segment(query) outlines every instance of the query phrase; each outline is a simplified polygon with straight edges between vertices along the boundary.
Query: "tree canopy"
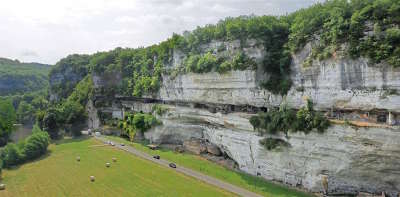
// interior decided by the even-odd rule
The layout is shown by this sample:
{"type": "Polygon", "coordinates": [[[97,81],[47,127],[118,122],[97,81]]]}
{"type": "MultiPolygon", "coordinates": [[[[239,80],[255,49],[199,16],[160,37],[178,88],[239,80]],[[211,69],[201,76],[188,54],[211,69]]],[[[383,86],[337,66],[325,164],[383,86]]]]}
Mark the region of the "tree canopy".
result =
{"type": "Polygon", "coordinates": [[[0,100],[0,146],[2,146],[6,144],[11,134],[14,129],[14,125],[16,122],[16,114],[14,108],[10,99],[6,99],[8,100],[0,100]]]}

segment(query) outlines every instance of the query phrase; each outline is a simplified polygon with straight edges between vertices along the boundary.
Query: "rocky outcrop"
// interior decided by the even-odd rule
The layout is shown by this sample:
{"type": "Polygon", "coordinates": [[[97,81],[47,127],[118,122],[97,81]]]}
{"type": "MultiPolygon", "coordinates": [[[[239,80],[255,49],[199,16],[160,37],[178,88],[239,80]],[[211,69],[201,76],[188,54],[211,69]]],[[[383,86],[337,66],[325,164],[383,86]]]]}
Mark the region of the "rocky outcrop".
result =
{"type": "Polygon", "coordinates": [[[222,154],[222,153],[217,145],[211,143],[206,141],[205,139],[200,138],[193,138],[189,140],[183,142],[183,147],[185,150],[198,155],[206,153],[217,156],[221,156],[222,154]]]}
{"type": "Polygon", "coordinates": [[[217,145],[216,145],[209,143],[207,145],[206,143],[207,152],[210,154],[217,156],[221,156],[222,154],[222,153],[217,145]]]}
{"type": "Polygon", "coordinates": [[[163,84],[160,91],[159,97],[161,100],[174,101],[182,101],[203,102],[238,105],[251,105],[259,107],[265,107],[278,106],[284,101],[296,108],[300,108],[304,103],[305,98],[310,98],[314,101],[316,109],[328,109],[332,108],[341,109],[357,109],[361,110],[386,109],[391,111],[400,112],[400,68],[395,69],[388,66],[369,64],[367,60],[363,59],[352,60],[346,59],[330,59],[308,68],[303,68],[298,57],[292,67],[293,72],[292,79],[294,84],[285,98],[279,95],[275,95],[266,90],[259,87],[258,82],[263,79],[257,78],[257,71],[234,71],[223,74],[216,73],[200,74],[191,73],[178,76],[172,79],[168,76],[163,76],[163,84]]]}
{"type": "Polygon", "coordinates": [[[87,75],[87,71],[77,70],[75,70],[71,65],[70,67],[66,66],[59,69],[62,69],[58,72],[53,72],[49,75],[50,91],[50,101],[55,101],[67,96],[71,93],[73,89],[76,85],[78,83],[87,75]],[[58,89],[63,89],[65,95],[60,95],[54,90],[60,90],[58,89]]]}
{"type": "Polygon", "coordinates": [[[185,150],[193,153],[199,155],[203,153],[207,153],[207,146],[201,141],[203,140],[197,139],[192,139],[190,140],[184,141],[183,146],[185,150]]]}
{"type": "MultiPolygon", "coordinates": [[[[263,138],[255,133],[248,121],[249,115],[240,113],[225,114],[213,113],[203,110],[186,107],[177,107],[169,106],[169,113],[159,118],[165,123],[145,133],[146,138],[153,142],[162,143],[171,143],[170,136],[180,136],[189,140],[197,139],[206,140],[218,146],[224,153],[237,162],[239,169],[251,174],[261,176],[269,180],[279,181],[294,186],[300,186],[314,192],[322,192],[324,188],[323,179],[328,182],[328,194],[355,193],[362,191],[373,193],[379,193],[384,191],[393,196],[400,190],[400,184],[399,179],[400,171],[398,167],[400,163],[400,130],[379,128],[355,128],[343,125],[333,125],[323,134],[312,133],[307,135],[300,133],[290,134],[287,140],[291,147],[274,151],[267,151],[258,141],[263,138]]],[[[284,139],[284,136],[273,136],[279,137],[284,139]]],[[[180,141],[172,141],[178,143],[180,141]]]]}

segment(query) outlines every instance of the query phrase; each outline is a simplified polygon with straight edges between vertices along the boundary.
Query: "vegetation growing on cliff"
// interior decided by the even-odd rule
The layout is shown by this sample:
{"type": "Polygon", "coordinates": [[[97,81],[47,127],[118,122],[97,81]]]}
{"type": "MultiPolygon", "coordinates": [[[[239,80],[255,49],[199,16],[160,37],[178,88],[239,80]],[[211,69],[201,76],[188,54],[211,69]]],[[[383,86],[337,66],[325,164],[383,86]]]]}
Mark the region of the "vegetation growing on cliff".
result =
{"type": "Polygon", "coordinates": [[[300,10],[290,15],[291,23],[289,39],[289,45],[293,53],[299,50],[308,42],[313,42],[312,54],[306,62],[306,65],[311,64],[313,59],[317,59],[321,60],[335,55],[339,51],[343,51],[351,57],[358,57],[363,56],[367,57],[375,63],[386,62],[396,67],[400,66],[400,31],[399,27],[400,23],[400,4],[398,0],[354,0],[350,1],[344,0],[331,0],[324,3],[320,3],[305,9],[300,10]]]}
{"type": "MultiPolygon", "coordinates": [[[[297,111],[293,109],[289,109],[286,105],[282,105],[278,110],[272,109],[267,112],[259,114],[250,118],[250,122],[256,131],[258,131],[260,135],[268,134],[273,135],[277,134],[281,132],[285,134],[286,137],[288,137],[289,132],[303,132],[307,134],[313,131],[318,131],[316,132],[323,133],[329,126],[329,120],[323,116],[320,112],[316,112],[313,108],[313,104],[311,100],[307,100],[307,105],[301,108],[297,111]]],[[[261,143],[264,144],[269,151],[273,145],[278,145],[281,143],[276,140],[272,139],[269,140],[265,140],[261,143]]]]}
{"type": "Polygon", "coordinates": [[[168,109],[159,104],[155,104],[154,106],[153,104],[152,111],[154,113],[155,113],[160,116],[162,115],[168,111],[168,109]]]}
{"type": "MultiPolygon", "coordinates": [[[[58,138],[60,133],[60,129],[64,127],[69,124],[77,125],[81,124],[85,122],[87,118],[87,114],[85,108],[88,101],[92,96],[93,88],[93,83],[90,74],[81,81],[77,84],[73,91],[67,99],[62,101],[61,103],[50,106],[48,109],[44,110],[38,112],[37,116],[37,120],[41,128],[49,133],[51,138],[54,139],[58,138]]],[[[79,135],[81,131],[73,130],[72,129],[73,135],[79,135]]]]}
{"type": "Polygon", "coordinates": [[[50,74],[51,86],[51,92],[61,98],[58,99],[64,99],[68,97],[73,91],[77,83],[87,75],[89,71],[88,64],[89,64],[90,56],[88,55],[81,55],[73,54],[75,55],[70,55],[65,58],[61,59],[51,70],[49,76],[50,74]],[[56,75],[66,76],[63,81],[58,81],[59,76],[56,75]]]}
{"type": "MultiPolygon", "coordinates": [[[[144,48],[130,49],[119,48],[106,52],[100,52],[90,56],[70,56],[59,62],[50,74],[55,74],[68,65],[82,73],[92,72],[105,78],[111,75],[120,74],[121,78],[115,79],[112,87],[106,87],[100,91],[102,94],[111,95],[119,94],[140,97],[157,93],[160,87],[161,75],[165,69],[173,64],[174,52],[181,51],[185,57],[181,67],[174,71],[170,71],[171,76],[181,72],[189,72],[204,73],[214,71],[222,73],[232,70],[254,69],[256,66],[254,60],[248,57],[244,51],[236,54],[225,53],[227,49],[223,43],[239,40],[241,48],[245,48],[247,41],[251,39],[256,41],[257,45],[262,45],[266,54],[260,66],[268,74],[266,79],[261,83],[263,87],[276,94],[286,94],[290,88],[292,83],[290,77],[291,53],[295,53],[301,49],[308,43],[312,43],[312,52],[303,65],[311,65],[314,59],[322,60],[329,57],[347,54],[352,57],[366,56],[374,62],[387,62],[395,66],[399,66],[400,52],[400,39],[399,20],[400,6],[397,0],[369,0],[365,1],[357,0],[350,1],[344,0],[329,0],[284,16],[250,16],[230,17],[220,21],[216,24],[197,28],[190,32],[185,32],[181,35],[175,34],[169,39],[159,44],[144,48]],[[203,47],[213,41],[223,42],[217,49],[211,50],[203,47]]],[[[52,88],[62,96],[69,95],[75,84],[64,83],[52,88]]]]}
{"type": "Polygon", "coordinates": [[[122,121],[119,122],[118,127],[122,129],[123,133],[121,133],[121,136],[128,138],[129,138],[132,142],[137,132],[139,132],[142,134],[152,127],[161,124],[161,122],[154,117],[154,116],[150,114],[138,113],[127,113],[122,121]]]}

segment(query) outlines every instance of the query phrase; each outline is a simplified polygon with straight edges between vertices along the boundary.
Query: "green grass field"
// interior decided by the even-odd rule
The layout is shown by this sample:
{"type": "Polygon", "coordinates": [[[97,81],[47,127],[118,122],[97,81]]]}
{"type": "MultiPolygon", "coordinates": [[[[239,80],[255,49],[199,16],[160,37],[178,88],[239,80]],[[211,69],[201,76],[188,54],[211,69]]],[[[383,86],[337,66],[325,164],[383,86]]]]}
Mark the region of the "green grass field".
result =
{"type": "Polygon", "coordinates": [[[310,197],[314,195],[299,191],[280,185],[267,181],[258,177],[256,177],[243,173],[238,172],[231,170],[207,160],[199,156],[194,155],[190,154],[180,154],[173,151],[163,149],[159,150],[152,150],[142,144],[129,142],[128,140],[118,137],[106,136],[111,140],[128,144],[133,147],[144,152],[154,155],[160,155],[164,159],[174,162],[180,165],[203,173],[210,176],[214,177],[232,184],[269,197],[310,197]]]}
{"type": "Polygon", "coordinates": [[[12,197],[33,196],[52,196],[50,197],[66,196],[149,196],[234,196],[231,193],[224,191],[202,182],[176,172],[172,169],[163,167],[149,161],[136,157],[133,155],[109,146],[102,146],[102,144],[94,139],[78,139],[74,140],[64,140],[58,143],[57,145],[53,144],[49,147],[50,153],[38,160],[20,166],[14,169],[8,170],[4,170],[2,175],[3,179],[2,182],[6,184],[6,190],[0,191],[0,196],[12,197]],[[95,182],[90,182],[89,177],[92,175],[96,177],[95,182]],[[105,162],[111,162],[111,168],[105,168],[105,162]],[[114,156],[118,159],[115,164],[111,160],[114,156]],[[75,161],[77,156],[82,157],[80,162],[75,161]]]}

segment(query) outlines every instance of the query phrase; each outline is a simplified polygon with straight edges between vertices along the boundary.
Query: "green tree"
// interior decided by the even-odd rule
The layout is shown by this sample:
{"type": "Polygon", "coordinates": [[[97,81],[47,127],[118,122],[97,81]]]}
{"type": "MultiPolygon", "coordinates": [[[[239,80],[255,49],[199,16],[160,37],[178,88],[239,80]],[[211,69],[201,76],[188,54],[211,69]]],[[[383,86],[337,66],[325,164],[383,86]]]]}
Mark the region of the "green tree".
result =
{"type": "Polygon", "coordinates": [[[0,146],[4,146],[7,142],[8,141],[11,134],[14,129],[14,125],[16,122],[16,114],[14,108],[10,99],[6,99],[8,100],[0,100],[0,146]]]}
{"type": "Polygon", "coordinates": [[[22,101],[18,106],[16,113],[18,121],[21,123],[28,123],[32,121],[33,121],[34,109],[32,105],[24,101],[22,101]]]}
{"type": "Polygon", "coordinates": [[[22,163],[24,159],[23,150],[20,149],[16,144],[12,143],[9,143],[1,152],[1,159],[2,157],[4,167],[8,168],[9,167],[22,163]]]}
{"type": "Polygon", "coordinates": [[[37,158],[45,153],[50,142],[50,138],[48,134],[48,133],[42,131],[38,128],[36,126],[35,132],[25,140],[24,149],[25,158],[29,160],[37,158]]]}

